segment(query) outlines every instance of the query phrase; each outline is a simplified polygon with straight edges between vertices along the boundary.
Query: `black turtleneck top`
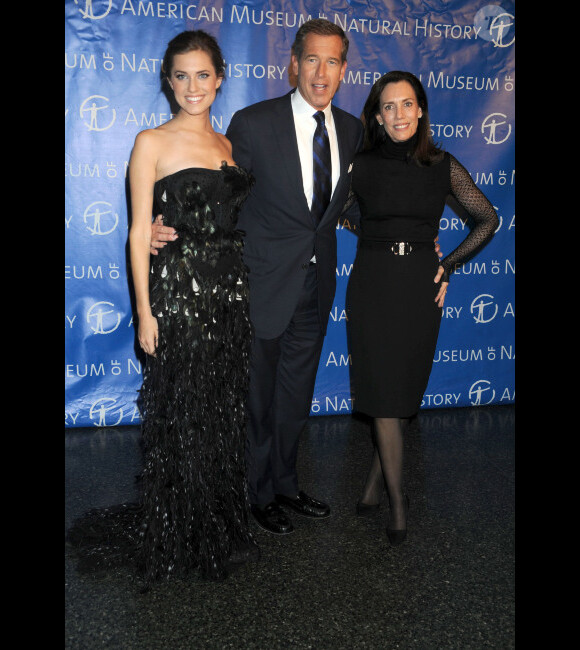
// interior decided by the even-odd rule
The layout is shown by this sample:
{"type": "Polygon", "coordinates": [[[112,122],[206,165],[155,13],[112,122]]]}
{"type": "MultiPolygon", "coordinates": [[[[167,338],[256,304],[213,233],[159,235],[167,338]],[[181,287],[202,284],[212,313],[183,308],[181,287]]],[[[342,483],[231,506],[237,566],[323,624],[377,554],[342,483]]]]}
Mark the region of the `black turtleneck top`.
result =
{"type": "Polygon", "coordinates": [[[478,188],[465,168],[448,152],[443,153],[439,160],[428,166],[419,166],[411,156],[416,140],[416,136],[400,144],[387,137],[385,142],[376,148],[356,154],[353,165],[351,189],[358,200],[361,214],[361,239],[386,241],[433,242],[438,233],[440,220],[448,195],[452,195],[472,218],[475,224],[463,242],[439,262],[445,268],[444,281],[458,264],[464,263],[471,254],[491,239],[500,222],[492,205],[478,188]]]}

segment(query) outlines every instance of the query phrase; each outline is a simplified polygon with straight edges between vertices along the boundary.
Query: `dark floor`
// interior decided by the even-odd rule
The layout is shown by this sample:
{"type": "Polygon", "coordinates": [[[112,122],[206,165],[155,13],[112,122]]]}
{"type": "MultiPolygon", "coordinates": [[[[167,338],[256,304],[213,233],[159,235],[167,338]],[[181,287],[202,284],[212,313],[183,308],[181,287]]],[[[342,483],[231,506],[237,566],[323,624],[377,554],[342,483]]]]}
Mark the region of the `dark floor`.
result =
{"type": "MultiPolygon", "coordinates": [[[[396,548],[389,545],[385,532],[385,512],[371,520],[357,517],[354,510],[372,453],[368,422],[346,415],[311,418],[301,441],[299,463],[301,489],[331,504],[332,517],[317,522],[294,515],[295,533],[280,538],[255,527],[262,554],[261,562],[244,566],[222,583],[205,583],[196,578],[159,584],[148,593],[140,594],[127,569],[100,577],[79,575],[66,558],[66,648],[80,650],[96,648],[147,649],[357,649],[507,649],[515,647],[514,596],[514,446],[515,410],[513,406],[489,406],[473,408],[421,411],[406,433],[405,475],[410,504],[408,541],[396,548]]],[[[138,427],[65,429],[66,469],[66,525],[90,507],[110,505],[135,499],[135,476],[142,470],[138,427]]]]}

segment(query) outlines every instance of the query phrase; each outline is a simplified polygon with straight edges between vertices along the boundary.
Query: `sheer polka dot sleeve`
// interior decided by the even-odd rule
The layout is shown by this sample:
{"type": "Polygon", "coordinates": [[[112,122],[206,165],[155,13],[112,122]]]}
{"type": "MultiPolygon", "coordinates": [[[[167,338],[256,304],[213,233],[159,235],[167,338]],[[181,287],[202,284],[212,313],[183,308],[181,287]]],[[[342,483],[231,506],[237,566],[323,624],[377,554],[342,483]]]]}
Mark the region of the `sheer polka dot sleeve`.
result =
{"type": "Polygon", "coordinates": [[[500,223],[495,210],[490,202],[475,184],[468,172],[454,157],[450,154],[450,171],[451,193],[458,202],[469,214],[475,224],[463,242],[440,262],[445,271],[441,281],[449,281],[449,276],[458,264],[462,264],[490,241],[500,223]]]}

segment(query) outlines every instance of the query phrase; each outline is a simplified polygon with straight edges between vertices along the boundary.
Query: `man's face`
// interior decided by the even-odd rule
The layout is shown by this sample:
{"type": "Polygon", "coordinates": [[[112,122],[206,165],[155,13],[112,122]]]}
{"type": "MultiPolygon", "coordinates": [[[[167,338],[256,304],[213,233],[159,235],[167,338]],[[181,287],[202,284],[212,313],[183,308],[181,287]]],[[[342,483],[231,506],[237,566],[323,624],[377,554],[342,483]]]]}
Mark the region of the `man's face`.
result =
{"type": "Polygon", "coordinates": [[[342,45],[342,40],[338,35],[324,36],[311,33],[305,37],[302,57],[299,62],[293,54],[292,59],[293,72],[298,76],[298,87],[303,98],[315,109],[322,110],[329,104],[337,90],[344,76],[346,68],[346,61],[341,61],[342,45]]]}

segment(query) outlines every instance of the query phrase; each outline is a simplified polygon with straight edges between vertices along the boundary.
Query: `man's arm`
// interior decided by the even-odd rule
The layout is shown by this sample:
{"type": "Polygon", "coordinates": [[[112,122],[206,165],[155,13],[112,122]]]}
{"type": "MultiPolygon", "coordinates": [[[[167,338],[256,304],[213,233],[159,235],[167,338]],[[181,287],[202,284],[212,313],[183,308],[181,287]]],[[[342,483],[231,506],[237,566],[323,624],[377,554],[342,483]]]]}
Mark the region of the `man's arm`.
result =
{"type": "Polygon", "coordinates": [[[237,165],[243,167],[248,171],[252,171],[252,158],[251,135],[252,131],[247,123],[247,119],[244,112],[238,111],[233,115],[225,135],[230,141],[232,145],[232,157],[237,165]]]}

